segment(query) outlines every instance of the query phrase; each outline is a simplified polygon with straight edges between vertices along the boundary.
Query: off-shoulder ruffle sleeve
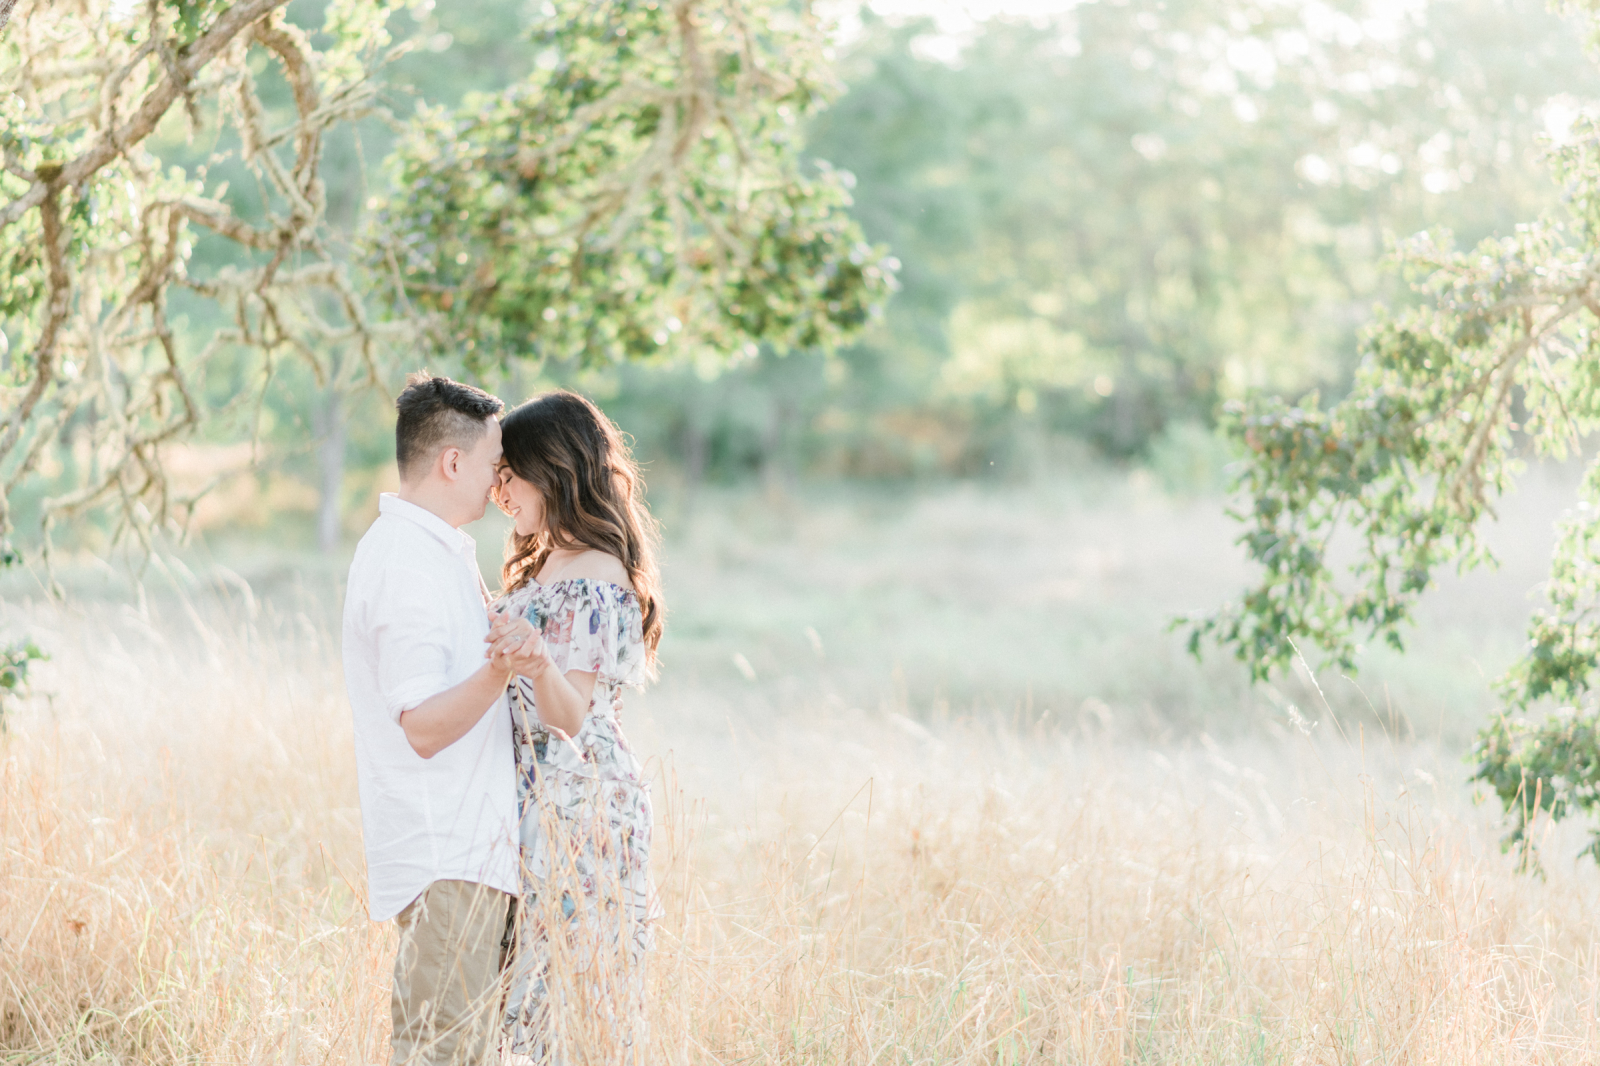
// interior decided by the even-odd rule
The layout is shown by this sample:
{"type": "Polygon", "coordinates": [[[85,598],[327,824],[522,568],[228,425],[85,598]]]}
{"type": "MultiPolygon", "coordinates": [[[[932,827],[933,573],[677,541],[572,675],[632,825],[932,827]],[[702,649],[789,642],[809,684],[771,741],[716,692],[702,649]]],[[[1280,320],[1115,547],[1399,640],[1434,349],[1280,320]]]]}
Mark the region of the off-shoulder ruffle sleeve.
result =
{"type": "Polygon", "coordinates": [[[647,679],[646,655],[642,637],[642,615],[636,594],[611,583],[579,579],[566,584],[564,603],[531,604],[542,616],[534,619],[541,627],[552,657],[563,672],[577,670],[592,672],[618,685],[642,687],[647,679]]]}

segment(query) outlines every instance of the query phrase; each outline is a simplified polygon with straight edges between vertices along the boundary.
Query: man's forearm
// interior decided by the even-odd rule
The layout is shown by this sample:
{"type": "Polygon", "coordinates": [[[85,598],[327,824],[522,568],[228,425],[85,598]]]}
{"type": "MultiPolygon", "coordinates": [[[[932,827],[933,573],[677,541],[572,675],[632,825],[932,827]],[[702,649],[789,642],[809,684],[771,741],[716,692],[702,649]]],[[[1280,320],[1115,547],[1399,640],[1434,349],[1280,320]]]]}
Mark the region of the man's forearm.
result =
{"type": "Polygon", "coordinates": [[[412,748],[425,759],[429,759],[467,734],[504,692],[509,677],[505,668],[486,663],[465,680],[429,698],[400,716],[400,724],[412,748]]]}

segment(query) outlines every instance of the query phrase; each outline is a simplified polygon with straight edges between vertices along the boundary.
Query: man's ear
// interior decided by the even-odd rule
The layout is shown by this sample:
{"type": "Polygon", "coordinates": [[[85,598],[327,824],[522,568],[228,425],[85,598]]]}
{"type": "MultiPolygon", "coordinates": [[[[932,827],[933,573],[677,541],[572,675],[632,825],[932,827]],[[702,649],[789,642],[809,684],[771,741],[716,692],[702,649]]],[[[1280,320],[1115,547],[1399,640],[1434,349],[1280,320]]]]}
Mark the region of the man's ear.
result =
{"type": "Polygon", "coordinates": [[[438,461],[441,472],[447,480],[454,481],[459,477],[461,460],[463,455],[461,449],[454,447],[446,447],[440,454],[438,461]]]}

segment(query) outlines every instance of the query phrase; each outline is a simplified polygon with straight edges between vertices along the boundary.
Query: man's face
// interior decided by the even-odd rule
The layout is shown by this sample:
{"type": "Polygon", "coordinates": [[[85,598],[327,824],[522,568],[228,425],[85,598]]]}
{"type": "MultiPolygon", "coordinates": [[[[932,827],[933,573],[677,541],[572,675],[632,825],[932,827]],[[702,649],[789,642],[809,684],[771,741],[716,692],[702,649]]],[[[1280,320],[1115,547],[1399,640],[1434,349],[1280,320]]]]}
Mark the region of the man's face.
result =
{"type": "Polygon", "coordinates": [[[487,430],[470,451],[461,453],[457,468],[458,474],[456,481],[464,523],[482,519],[493,491],[498,483],[497,467],[502,455],[501,428],[497,418],[486,419],[487,430]]]}

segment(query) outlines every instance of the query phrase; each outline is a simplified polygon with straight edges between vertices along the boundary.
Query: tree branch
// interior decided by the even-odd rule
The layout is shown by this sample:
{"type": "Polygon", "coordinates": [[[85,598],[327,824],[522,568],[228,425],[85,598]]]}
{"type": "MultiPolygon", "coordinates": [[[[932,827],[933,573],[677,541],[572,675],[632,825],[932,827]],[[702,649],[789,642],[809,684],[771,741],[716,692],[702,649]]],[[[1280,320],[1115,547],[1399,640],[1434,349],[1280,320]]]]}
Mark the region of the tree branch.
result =
{"type": "Polygon", "coordinates": [[[251,226],[238,218],[225,205],[213,200],[185,196],[182,200],[161,202],[176,214],[228,238],[244,246],[266,251],[276,250],[281,242],[276,234],[251,226]]]}
{"type": "MultiPolygon", "coordinates": [[[[74,186],[81,184],[123,151],[147,137],[185,90],[170,72],[158,86],[146,95],[134,115],[119,127],[107,130],[95,145],[60,169],[59,185],[74,186]]],[[[194,42],[177,64],[177,70],[186,83],[239,35],[271,11],[286,4],[289,0],[242,0],[221,15],[211,29],[194,42]]],[[[25,193],[0,210],[0,231],[19,219],[28,211],[44,203],[49,191],[49,184],[39,180],[25,193]]]]}
{"type": "MultiPolygon", "coordinates": [[[[8,414],[4,430],[0,435],[0,462],[10,455],[18,442],[31,414],[54,378],[57,339],[71,309],[71,281],[66,267],[59,199],[60,183],[59,172],[51,172],[42,206],[43,248],[47,262],[47,275],[49,291],[47,318],[34,352],[34,380],[18,406],[8,414]]],[[[9,524],[9,509],[6,500],[0,500],[0,535],[7,531],[9,524]]]]}

